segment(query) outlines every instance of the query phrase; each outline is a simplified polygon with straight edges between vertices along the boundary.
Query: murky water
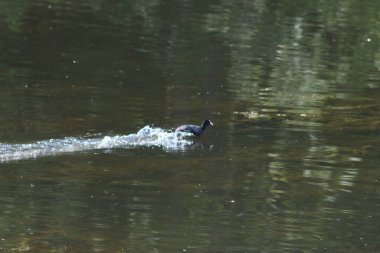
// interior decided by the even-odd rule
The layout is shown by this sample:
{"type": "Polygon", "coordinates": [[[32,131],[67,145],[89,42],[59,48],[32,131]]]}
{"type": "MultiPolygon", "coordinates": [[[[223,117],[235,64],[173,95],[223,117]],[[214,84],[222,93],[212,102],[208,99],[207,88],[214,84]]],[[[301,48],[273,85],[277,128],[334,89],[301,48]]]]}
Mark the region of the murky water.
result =
{"type": "Polygon", "coordinates": [[[2,1],[0,11],[0,214],[0,249],[5,252],[344,252],[380,252],[380,33],[380,2],[344,1],[190,1],[39,1],[2,1]],[[200,124],[207,117],[215,123],[200,139],[172,132],[175,127],[184,123],[200,124]]]}

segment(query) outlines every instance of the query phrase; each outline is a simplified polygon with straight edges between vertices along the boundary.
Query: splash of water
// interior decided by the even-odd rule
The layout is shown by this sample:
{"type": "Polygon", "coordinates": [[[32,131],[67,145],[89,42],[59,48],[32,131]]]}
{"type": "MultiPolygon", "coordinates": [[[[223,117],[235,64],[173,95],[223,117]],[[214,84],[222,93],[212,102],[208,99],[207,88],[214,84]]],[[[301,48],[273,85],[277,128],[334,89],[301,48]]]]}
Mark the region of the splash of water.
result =
{"type": "Polygon", "coordinates": [[[191,134],[166,130],[149,126],[145,126],[136,133],[125,135],[107,136],[99,138],[69,137],[61,139],[56,139],[44,140],[26,144],[12,144],[0,143],[0,162],[4,162],[39,158],[37,157],[51,156],[68,153],[83,151],[118,148],[147,147],[162,147],[164,150],[169,151],[183,150],[190,146],[193,142],[192,140],[186,137],[190,136],[191,134]]]}

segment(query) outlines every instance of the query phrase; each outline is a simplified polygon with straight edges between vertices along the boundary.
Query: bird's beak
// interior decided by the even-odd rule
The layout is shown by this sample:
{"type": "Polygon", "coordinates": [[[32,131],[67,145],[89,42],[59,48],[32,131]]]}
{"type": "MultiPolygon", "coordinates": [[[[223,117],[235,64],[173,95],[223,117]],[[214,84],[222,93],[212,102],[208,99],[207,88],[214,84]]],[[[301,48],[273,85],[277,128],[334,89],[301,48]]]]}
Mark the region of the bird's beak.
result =
{"type": "Polygon", "coordinates": [[[210,120],[210,125],[213,126],[214,125],[210,120]]]}

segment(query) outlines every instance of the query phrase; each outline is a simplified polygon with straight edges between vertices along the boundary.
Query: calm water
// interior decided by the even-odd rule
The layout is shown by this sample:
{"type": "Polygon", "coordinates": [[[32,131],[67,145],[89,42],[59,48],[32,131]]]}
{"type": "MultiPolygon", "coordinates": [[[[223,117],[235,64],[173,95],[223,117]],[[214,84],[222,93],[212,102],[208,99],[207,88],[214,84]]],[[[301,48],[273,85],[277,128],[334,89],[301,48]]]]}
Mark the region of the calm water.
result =
{"type": "Polygon", "coordinates": [[[380,2],[352,0],[340,1],[223,1],[120,1],[60,1],[17,1],[3,0],[0,4],[0,238],[0,250],[4,252],[285,252],[380,252],[380,2]],[[216,124],[200,138],[175,135],[171,130],[182,123],[200,123],[207,117],[216,124]]]}

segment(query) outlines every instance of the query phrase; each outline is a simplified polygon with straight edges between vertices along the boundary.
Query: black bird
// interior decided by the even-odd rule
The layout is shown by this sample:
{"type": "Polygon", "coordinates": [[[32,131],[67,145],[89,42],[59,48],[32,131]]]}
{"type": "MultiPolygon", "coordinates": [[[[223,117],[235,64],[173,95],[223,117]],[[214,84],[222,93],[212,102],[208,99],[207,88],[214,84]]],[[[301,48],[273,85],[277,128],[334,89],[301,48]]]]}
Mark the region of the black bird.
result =
{"type": "Polygon", "coordinates": [[[184,125],[180,125],[182,126],[177,127],[175,131],[178,132],[186,132],[191,133],[196,136],[200,136],[206,128],[206,127],[210,125],[213,126],[213,123],[209,120],[207,119],[202,122],[201,126],[193,125],[188,125],[190,124],[184,125]]]}

